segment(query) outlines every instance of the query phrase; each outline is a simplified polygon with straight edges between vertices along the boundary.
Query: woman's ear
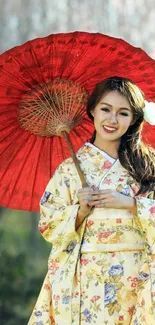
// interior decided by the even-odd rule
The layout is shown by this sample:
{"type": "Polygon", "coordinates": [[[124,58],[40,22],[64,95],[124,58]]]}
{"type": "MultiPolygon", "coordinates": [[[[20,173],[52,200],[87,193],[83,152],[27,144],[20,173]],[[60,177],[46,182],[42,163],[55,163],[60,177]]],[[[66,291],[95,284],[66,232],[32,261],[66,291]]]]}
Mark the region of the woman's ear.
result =
{"type": "Polygon", "coordinates": [[[90,111],[90,113],[94,118],[94,111],[92,111],[94,110],[90,111]]]}

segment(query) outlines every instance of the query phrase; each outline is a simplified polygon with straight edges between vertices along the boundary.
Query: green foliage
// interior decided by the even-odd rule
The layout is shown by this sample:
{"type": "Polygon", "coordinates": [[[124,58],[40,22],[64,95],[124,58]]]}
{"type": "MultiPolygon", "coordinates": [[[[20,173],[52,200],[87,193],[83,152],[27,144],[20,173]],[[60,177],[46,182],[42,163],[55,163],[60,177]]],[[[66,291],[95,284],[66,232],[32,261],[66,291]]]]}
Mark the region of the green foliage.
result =
{"type": "Polygon", "coordinates": [[[34,306],[36,298],[39,293],[40,288],[43,281],[43,274],[37,274],[34,266],[29,265],[28,258],[25,253],[20,253],[15,256],[5,251],[1,252],[1,259],[4,263],[1,265],[0,286],[0,290],[1,294],[0,299],[0,313],[1,325],[5,325],[26,324],[34,306]]]}
{"type": "Polygon", "coordinates": [[[48,257],[51,247],[51,245],[46,242],[39,233],[37,227],[37,221],[35,227],[34,222],[34,215],[26,213],[21,215],[21,212],[9,210],[5,209],[3,213],[0,224],[0,239],[1,237],[0,253],[1,258],[0,269],[0,325],[26,325],[31,314],[39,294],[47,269],[47,263],[48,257]]]}

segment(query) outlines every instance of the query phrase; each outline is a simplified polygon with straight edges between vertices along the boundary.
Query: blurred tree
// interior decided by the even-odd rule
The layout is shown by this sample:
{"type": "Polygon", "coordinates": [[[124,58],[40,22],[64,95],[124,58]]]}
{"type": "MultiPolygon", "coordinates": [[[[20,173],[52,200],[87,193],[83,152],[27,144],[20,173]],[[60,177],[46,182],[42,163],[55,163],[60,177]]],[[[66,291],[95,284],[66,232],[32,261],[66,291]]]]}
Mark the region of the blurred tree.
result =
{"type": "MultiPolygon", "coordinates": [[[[33,259],[30,259],[28,252],[22,252],[15,254],[13,254],[3,249],[0,249],[1,260],[2,260],[0,271],[0,313],[1,325],[19,325],[26,324],[34,306],[41,287],[42,285],[43,279],[45,276],[46,268],[45,266],[45,271],[40,270],[37,263],[33,263],[33,259]]],[[[0,230],[0,236],[2,240],[6,233],[0,230]]]]}
{"type": "Polygon", "coordinates": [[[30,229],[28,242],[28,246],[29,246],[31,251],[31,255],[35,257],[36,258],[38,256],[39,252],[38,246],[37,233],[38,219],[38,214],[36,213],[30,213],[30,224],[31,222],[30,229]]]}
{"type": "Polygon", "coordinates": [[[37,230],[38,216],[37,214],[31,215],[30,213],[23,211],[16,211],[5,209],[3,209],[2,217],[0,225],[0,236],[1,240],[0,251],[1,260],[0,271],[0,325],[17,325],[27,324],[27,321],[33,309],[43,282],[47,269],[47,263],[48,257],[51,247],[52,246],[45,242],[37,230]]]}
{"type": "Polygon", "coordinates": [[[39,295],[39,289],[41,285],[42,280],[42,276],[37,276],[34,272],[34,267],[28,272],[27,268],[26,257],[25,253],[21,253],[15,256],[13,256],[4,250],[2,253],[1,251],[1,257],[4,263],[1,265],[0,278],[0,290],[1,294],[0,299],[0,313],[1,325],[8,325],[25,324],[33,307],[31,307],[32,303],[34,306],[36,295],[36,291],[39,295]]]}
{"type": "Polygon", "coordinates": [[[136,46],[141,47],[150,55],[155,57],[154,24],[155,11],[154,0],[141,0],[137,1],[133,0],[61,0],[43,0],[45,1],[38,0],[28,1],[17,0],[7,1],[0,0],[1,11],[0,12],[0,22],[1,26],[0,31],[0,52],[2,52],[9,48],[22,43],[30,39],[47,35],[52,33],[63,32],[67,32],[75,30],[91,31],[104,33],[116,37],[123,38],[130,43],[136,46]]]}

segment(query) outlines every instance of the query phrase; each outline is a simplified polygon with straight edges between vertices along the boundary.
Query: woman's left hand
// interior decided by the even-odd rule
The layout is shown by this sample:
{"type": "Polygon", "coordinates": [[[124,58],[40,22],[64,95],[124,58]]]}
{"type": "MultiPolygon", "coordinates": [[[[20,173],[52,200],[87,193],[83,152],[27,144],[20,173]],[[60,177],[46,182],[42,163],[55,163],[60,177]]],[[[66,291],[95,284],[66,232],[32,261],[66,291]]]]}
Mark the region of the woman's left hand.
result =
{"type": "Polygon", "coordinates": [[[94,195],[91,197],[90,198],[88,205],[93,207],[108,208],[123,209],[127,209],[131,210],[134,213],[136,213],[136,200],[133,198],[120,193],[118,191],[112,190],[100,190],[99,189],[98,194],[94,195]]]}

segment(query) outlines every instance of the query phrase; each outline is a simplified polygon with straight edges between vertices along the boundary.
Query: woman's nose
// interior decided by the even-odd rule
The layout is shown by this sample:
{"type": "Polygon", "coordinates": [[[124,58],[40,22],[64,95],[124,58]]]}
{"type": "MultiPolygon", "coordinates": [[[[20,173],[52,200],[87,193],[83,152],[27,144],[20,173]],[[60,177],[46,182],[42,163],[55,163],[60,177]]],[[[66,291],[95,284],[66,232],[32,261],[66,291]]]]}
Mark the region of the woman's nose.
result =
{"type": "Polygon", "coordinates": [[[114,123],[117,123],[117,118],[116,114],[111,114],[109,118],[110,121],[114,123]]]}

